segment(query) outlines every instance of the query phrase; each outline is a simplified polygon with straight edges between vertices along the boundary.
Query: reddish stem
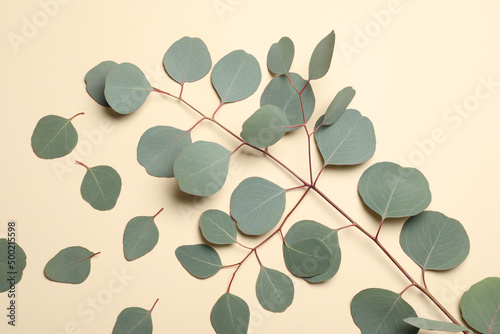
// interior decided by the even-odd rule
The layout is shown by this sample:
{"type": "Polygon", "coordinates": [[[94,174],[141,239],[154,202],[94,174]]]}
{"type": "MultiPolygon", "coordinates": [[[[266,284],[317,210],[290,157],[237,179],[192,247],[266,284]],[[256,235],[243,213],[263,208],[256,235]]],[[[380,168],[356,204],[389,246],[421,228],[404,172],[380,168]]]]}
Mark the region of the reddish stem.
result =
{"type": "Polygon", "coordinates": [[[150,310],[148,314],[151,314],[152,312],[159,300],[159,299],[158,297],[150,310]]]}
{"type": "Polygon", "coordinates": [[[153,219],[157,217],[164,209],[165,208],[161,208],[153,217],[153,219]]]}
{"type": "Polygon", "coordinates": [[[79,161],[74,161],[77,163],[81,165],[87,169],[90,169],[88,166],[83,163],[79,161]]]}
{"type": "Polygon", "coordinates": [[[385,220],[385,219],[383,216],[382,218],[377,231],[375,237],[375,239],[378,239],[378,237],[381,231],[381,229],[385,220]]]}
{"type": "Polygon", "coordinates": [[[69,119],[71,121],[76,117],[80,115],[84,115],[84,112],[81,112],[73,116],[69,119]]]}

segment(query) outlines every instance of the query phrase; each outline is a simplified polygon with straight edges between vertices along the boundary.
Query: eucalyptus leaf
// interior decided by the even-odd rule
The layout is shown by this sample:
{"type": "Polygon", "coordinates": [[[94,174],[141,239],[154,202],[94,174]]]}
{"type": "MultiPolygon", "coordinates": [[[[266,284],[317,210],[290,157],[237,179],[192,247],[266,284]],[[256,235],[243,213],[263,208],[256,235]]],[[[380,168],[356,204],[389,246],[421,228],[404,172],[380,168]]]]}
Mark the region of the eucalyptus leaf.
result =
{"type": "Polygon", "coordinates": [[[112,334],[152,334],[153,330],[153,326],[151,314],[158,300],[157,299],[150,311],[137,307],[128,307],[121,311],[117,319],[113,328],[112,334]]]}
{"type": "Polygon", "coordinates": [[[354,97],[356,92],[352,87],[346,87],[338,92],[326,111],[325,116],[323,121],[323,125],[330,125],[335,123],[343,114],[354,97]]]}
{"type": "Polygon", "coordinates": [[[275,74],[286,74],[289,72],[294,56],[294,45],[290,38],[286,37],[282,37],[278,42],[273,44],[270,49],[267,56],[267,64],[269,71],[275,74]]]}
{"type": "Polygon", "coordinates": [[[250,314],[249,308],[246,302],[239,297],[230,293],[226,293],[220,297],[212,309],[210,317],[213,328],[219,334],[246,334],[248,329],[250,314]]]}
{"type": "Polygon", "coordinates": [[[39,157],[45,159],[52,159],[62,157],[70,153],[75,148],[78,141],[78,134],[72,123],[72,119],[78,115],[76,115],[69,119],[54,115],[48,115],[39,120],[33,132],[31,139],[31,143],[34,153],[39,157]]]}
{"type": "Polygon", "coordinates": [[[283,312],[292,304],[294,295],[294,288],[292,280],[286,275],[276,270],[261,266],[256,285],[256,292],[259,302],[264,309],[274,312],[283,312]]]}
{"type": "Polygon", "coordinates": [[[79,284],[85,281],[89,275],[91,267],[90,259],[100,253],[94,253],[83,247],[77,246],[73,246],[64,249],[57,253],[46,265],[44,271],[45,276],[49,279],[58,282],[74,284],[79,284]]]}
{"type": "Polygon", "coordinates": [[[210,242],[216,244],[229,244],[237,242],[237,229],[235,223],[231,217],[226,213],[222,211],[218,210],[206,210],[202,215],[200,219],[200,228],[205,239],[210,242]]]}
{"type": "Polygon", "coordinates": [[[4,239],[0,239],[0,293],[10,290],[12,284],[17,284],[21,280],[26,264],[26,254],[19,244],[14,242],[10,242],[3,238],[4,239]]]}
{"type": "Polygon", "coordinates": [[[118,65],[115,61],[103,61],[94,67],[87,73],[85,77],[86,87],[87,91],[92,98],[100,105],[106,107],[110,107],[106,99],[104,94],[106,77],[110,71],[118,65]]]}
{"type": "Polygon", "coordinates": [[[289,129],[288,121],[284,113],[280,108],[273,105],[265,105],[260,108],[245,121],[242,128],[241,137],[250,144],[257,147],[264,148],[271,146],[280,140],[289,129]]]}
{"type": "Polygon", "coordinates": [[[284,257],[287,268],[295,275],[299,277],[311,277],[325,273],[331,265],[332,259],[332,255],[327,245],[321,240],[314,238],[306,238],[290,244],[286,243],[283,246],[284,257]]]}
{"type": "Polygon", "coordinates": [[[175,252],[177,258],[189,273],[198,278],[207,278],[217,273],[222,268],[222,264],[219,256],[215,249],[205,244],[199,244],[195,245],[187,245],[178,247],[175,252]]]}
{"type": "Polygon", "coordinates": [[[415,317],[410,317],[403,320],[413,326],[421,329],[432,330],[437,330],[447,332],[455,332],[470,331],[468,328],[451,323],[433,320],[423,318],[415,317]]]}
{"type": "Polygon", "coordinates": [[[312,54],[309,64],[309,80],[313,80],[318,79],[324,76],[328,71],[330,67],[332,58],[335,41],[335,35],[334,31],[330,31],[332,32],[322,39],[315,48],[312,54]]]}
{"type": "Polygon", "coordinates": [[[97,166],[91,168],[79,162],[83,166],[87,169],[87,171],[83,179],[81,187],[81,195],[83,199],[91,205],[94,209],[102,211],[109,210],[115,206],[121,190],[121,179],[118,173],[111,167],[103,165],[97,166]]]}
{"type": "Polygon", "coordinates": [[[463,294],[460,303],[460,308],[464,319],[472,328],[481,333],[487,333],[489,334],[500,333],[500,278],[496,277],[489,277],[471,286],[471,288],[463,294]]]}
{"type": "Polygon", "coordinates": [[[134,260],[150,252],[157,244],[159,237],[159,232],[154,220],[155,218],[163,209],[154,216],[141,216],[135,217],[129,221],[125,229],[123,241],[124,253],[127,260],[134,260]]]}

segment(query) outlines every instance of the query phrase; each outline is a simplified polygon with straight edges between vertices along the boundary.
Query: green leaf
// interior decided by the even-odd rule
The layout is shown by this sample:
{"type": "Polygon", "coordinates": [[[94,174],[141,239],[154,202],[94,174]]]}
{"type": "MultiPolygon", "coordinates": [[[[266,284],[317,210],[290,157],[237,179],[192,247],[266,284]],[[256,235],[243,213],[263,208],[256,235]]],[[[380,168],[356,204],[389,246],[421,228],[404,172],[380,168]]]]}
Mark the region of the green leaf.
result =
{"type": "Polygon", "coordinates": [[[110,71],[118,65],[115,61],[104,61],[99,64],[91,69],[85,76],[86,87],[87,91],[92,98],[100,105],[105,107],[109,107],[109,105],[105,98],[104,92],[105,88],[105,83],[106,77],[110,71]]]}
{"type": "Polygon", "coordinates": [[[400,236],[400,242],[404,252],[424,270],[447,270],[456,267],[465,260],[469,253],[470,246],[469,239],[465,230],[459,221],[447,217],[441,213],[432,211],[425,211],[408,219],[403,226],[400,236]]]}
{"type": "Polygon", "coordinates": [[[273,44],[270,49],[267,56],[267,64],[269,71],[275,74],[286,74],[289,72],[294,56],[294,45],[290,38],[286,37],[282,37],[278,42],[273,44]]]}
{"type": "Polygon", "coordinates": [[[413,326],[421,329],[432,330],[436,330],[448,332],[453,332],[470,331],[468,328],[451,323],[433,320],[423,318],[415,317],[410,317],[403,320],[413,326]]]}
{"type": "Polygon", "coordinates": [[[57,253],[46,265],[44,271],[45,276],[49,279],[58,282],[75,284],[79,284],[85,281],[89,275],[91,267],[90,259],[100,253],[94,253],[85,248],[78,246],[72,246],[64,249],[57,253]]]}
{"type": "MultiPolygon", "coordinates": [[[[296,126],[304,123],[304,117],[306,122],[309,120],[314,110],[315,104],[315,97],[311,85],[297,74],[295,73],[289,73],[290,80],[299,92],[307,85],[302,94],[302,99],[304,110],[304,116],[302,112],[302,106],[298,92],[295,89],[290,83],[286,76],[279,76],[271,80],[265,89],[261,97],[260,104],[261,106],[268,105],[274,105],[280,108],[285,114],[288,120],[290,126],[296,126]]],[[[298,128],[291,128],[287,131],[292,131],[298,128]]]]}
{"type": "Polygon", "coordinates": [[[102,165],[90,168],[82,163],[78,162],[87,169],[87,171],[83,179],[81,187],[81,194],[83,199],[91,205],[94,209],[103,211],[112,209],[115,206],[121,190],[121,179],[118,173],[111,167],[102,165]]]}
{"type": "Polygon", "coordinates": [[[198,141],[184,148],[178,156],[174,163],[174,175],[177,180],[182,191],[193,195],[202,196],[209,196],[219,191],[224,184],[228,173],[231,152],[220,145],[212,142],[198,141]]]}
{"type": "Polygon", "coordinates": [[[219,334],[246,334],[248,329],[250,314],[249,308],[246,302],[239,297],[229,293],[226,293],[220,297],[212,309],[210,317],[213,328],[219,334]]]}
{"type": "Polygon", "coordinates": [[[194,82],[202,78],[209,73],[212,65],[210,54],[204,42],[198,38],[184,37],[172,44],[165,54],[163,61],[165,69],[171,78],[182,85],[186,82],[194,82]]]}
{"type": "Polygon", "coordinates": [[[151,314],[156,304],[157,300],[150,311],[146,310],[142,308],[136,307],[129,307],[122,310],[117,318],[116,322],[113,328],[112,334],[152,334],[153,330],[153,326],[151,314]]]}
{"type": "Polygon", "coordinates": [[[260,108],[245,121],[242,128],[241,137],[250,144],[257,147],[264,148],[268,147],[276,143],[282,138],[289,128],[288,121],[284,113],[280,108],[273,105],[265,105],[260,108]]]}
{"type": "Polygon", "coordinates": [[[343,114],[354,97],[356,92],[352,87],[346,87],[338,92],[326,111],[325,116],[323,121],[323,125],[330,125],[335,123],[343,114]]]}
{"type": "Polygon", "coordinates": [[[333,277],[338,271],[341,261],[341,250],[339,246],[338,233],[334,230],[315,221],[307,220],[302,220],[291,226],[285,237],[285,241],[289,244],[306,239],[315,238],[320,240],[326,244],[332,255],[331,263],[328,269],[323,273],[315,276],[303,278],[310,283],[316,283],[323,282],[333,277]]]}
{"type": "Polygon", "coordinates": [[[471,286],[469,290],[464,293],[461,299],[460,304],[462,315],[465,320],[472,328],[481,333],[500,333],[500,278],[496,277],[489,277],[471,286]]]}
{"type": "Polygon", "coordinates": [[[164,209],[162,209],[154,216],[141,216],[135,217],[129,221],[125,229],[123,242],[124,254],[127,260],[134,260],[150,252],[157,244],[159,237],[159,233],[156,225],[153,219],[164,209]]]}
{"type": "Polygon", "coordinates": [[[318,79],[324,76],[329,70],[332,58],[335,41],[335,35],[334,31],[330,31],[332,32],[322,39],[315,48],[312,54],[309,64],[309,80],[313,80],[318,79]]]}
{"type": "Polygon", "coordinates": [[[138,109],[144,102],[153,89],[142,71],[136,66],[130,63],[122,63],[112,69],[106,77],[104,94],[106,100],[115,111],[121,114],[128,114],[138,109]]]}
{"type": "Polygon", "coordinates": [[[34,153],[39,157],[45,159],[52,159],[62,157],[70,153],[75,148],[78,141],[78,134],[71,121],[76,115],[69,119],[54,115],[48,115],[39,120],[33,132],[31,139],[31,143],[34,153]]]}
{"type": "Polygon", "coordinates": [[[222,264],[219,256],[215,249],[205,244],[199,244],[195,245],[187,245],[178,247],[175,252],[177,258],[189,273],[198,278],[207,278],[217,273],[222,268],[222,264]]]}
{"type": "Polygon", "coordinates": [[[244,180],[236,187],[231,196],[230,205],[231,214],[237,222],[237,226],[239,230],[248,235],[261,235],[271,230],[280,220],[284,212],[286,203],[286,191],[279,186],[265,179],[258,177],[251,177],[244,180]]]}
{"type": "Polygon", "coordinates": [[[200,227],[203,235],[206,240],[212,243],[217,244],[229,244],[237,242],[237,229],[235,223],[231,217],[226,213],[222,211],[218,210],[206,210],[202,215],[200,219],[200,227]]]}
{"type": "MultiPolygon", "coordinates": [[[[375,134],[373,125],[369,119],[363,116],[356,110],[348,108],[338,121],[331,125],[323,125],[316,130],[315,135],[315,139],[326,165],[355,165],[365,162],[371,158],[375,152],[376,142],[375,134]]],[[[319,118],[317,125],[321,124],[323,118],[319,118]]]]}
{"type": "Polygon", "coordinates": [[[284,257],[287,268],[295,275],[299,277],[311,277],[325,273],[331,265],[332,259],[332,255],[329,249],[323,241],[315,238],[307,238],[290,244],[286,243],[283,246],[284,257]]]}
{"type": "Polygon", "coordinates": [[[414,310],[400,295],[385,289],[370,288],[359,292],[353,299],[351,303],[351,311],[354,322],[361,330],[361,334],[413,334],[418,332],[419,329],[405,323],[404,319],[417,316],[414,310]]]}
{"type": "Polygon", "coordinates": [[[294,288],[292,280],[286,275],[276,270],[261,266],[256,285],[256,292],[259,302],[264,309],[274,312],[284,312],[292,303],[294,295],[294,288]]]}
{"type": "Polygon", "coordinates": [[[425,177],[421,172],[414,168],[404,168],[394,163],[388,162],[382,162],[373,165],[366,170],[361,177],[358,186],[358,190],[365,204],[380,215],[382,219],[412,216],[421,212],[431,203],[431,194],[428,183],[425,177]]]}
{"type": "Polygon", "coordinates": [[[191,132],[182,130],[168,126],[156,126],[149,129],[142,135],[137,148],[137,157],[138,161],[146,170],[148,174],[158,177],[174,177],[173,169],[174,163],[176,158],[183,149],[191,144],[191,132]]]}
{"type": "Polygon", "coordinates": [[[252,95],[257,89],[261,81],[261,72],[259,64],[255,57],[242,50],[236,50],[225,56],[216,63],[212,72],[212,83],[220,98],[222,103],[228,103],[242,100],[252,95]]]}
{"type": "Polygon", "coordinates": [[[11,284],[16,284],[22,279],[23,271],[26,266],[26,255],[22,248],[18,244],[14,242],[8,242],[7,239],[0,239],[0,293],[10,290],[11,284]]]}

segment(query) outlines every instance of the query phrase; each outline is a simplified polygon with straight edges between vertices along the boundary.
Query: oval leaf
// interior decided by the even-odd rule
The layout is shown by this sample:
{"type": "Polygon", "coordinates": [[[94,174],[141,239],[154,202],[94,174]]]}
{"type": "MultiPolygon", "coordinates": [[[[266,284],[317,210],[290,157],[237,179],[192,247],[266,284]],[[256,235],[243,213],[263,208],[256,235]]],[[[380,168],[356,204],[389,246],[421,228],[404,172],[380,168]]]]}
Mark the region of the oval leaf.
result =
{"type": "Polygon", "coordinates": [[[463,295],[460,302],[460,306],[463,317],[468,324],[477,331],[481,333],[500,333],[500,278],[496,277],[489,277],[475,284],[467,291],[463,295]]]}
{"type": "Polygon", "coordinates": [[[309,64],[309,80],[313,80],[318,79],[324,76],[329,70],[332,58],[335,41],[335,35],[334,31],[330,31],[332,32],[322,39],[315,48],[312,54],[309,64]]]}
{"type": "Polygon", "coordinates": [[[46,264],[44,271],[45,276],[49,279],[58,282],[75,284],[79,284],[85,281],[89,275],[91,267],[90,259],[100,253],[93,253],[87,249],[79,246],[74,246],[63,249],[59,252],[46,264]]]}
{"type": "Polygon", "coordinates": [[[267,56],[267,64],[269,71],[275,74],[285,74],[289,72],[294,56],[294,45],[290,38],[286,37],[282,37],[278,42],[273,44],[270,49],[267,56]]]}
{"type": "Polygon", "coordinates": [[[271,146],[280,140],[289,128],[288,121],[283,111],[279,108],[273,105],[266,105],[260,108],[245,121],[242,128],[241,137],[250,144],[257,147],[264,148],[271,146]]]}
{"type": "Polygon", "coordinates": [[[174,175],[177,180],[182,191],[193,195],[202,196],[208,196],[213,194],[220,190],[224,184],[228,173],[231,152],[220,145],[212,142],[198,141],[183,149],[174,162],[174,175]]]}
{"type": "Polygon", "coordinates": [[[231,217],[226,213],[222,211],[218,210],[206,210],[202,215],[200,219],[200,227],[203,235],[206,240],[212,243],[217,244],[229,244],[237,242],[237,229],[235,223],[231,217]]]}
{"type": "Polygon", "coordinates": [[[469,239],[465,230],[459,221],[447,217],[441,213],[432,211],[425,211],[408,219],[403,226],[400,236],[400,242],[404,252],[424,270],[447,270],[456,267],[465,260],[469,253],[470,246],[469,239]]]}
{"type": "Polygon", "coordinates": [[[54,115],[48,115],[39,120],[33,132],[31,139],[31,143],[34,153],[39,157],[45,159],[52,159],[62,157],[70,153],[75,148],[78,141],[78,134],[71,121],[75,116],[69,119],[54,115]]]}
{"type": "Polygon", "coordinates": [[[325,273],[331,265],[332,255],[325,243],[318,239],[314,238],[308,238],[290,244],[286,243],[284,244],[283,248],[285,263],[290,272],[299,277],[311,277],[325,273]]]}
{"type": "Polygon", "coordinates": [[[271,230],[280,220],[284,212],[286,203],[286,191],[279,186],[265,179],[258,177],[251,177],[242,181],[235,189],[232,194],[230,202],[231,214],[237,222],[238,229],[244,233],[250,235],[261,235],[271,230]]]}
{"type": "Polygon", "coordinates": [[[388,162],[382,162],[373,165],[366,170],[361,177],[358,186],[358,190],[365,204],[380,215],[382,219],[412,216],[421,212],[431,203],[431,194],[428,182],[423,174],[415,168],[404,168],[394,163],[388,162]]]}
{"type": "Polygon", "coordinates": [[[176,158],[183,149],[192,143],[190,131],[185,131],[169,126],[156,126],[149,129],[142,135],[137,148],[137,160],[146,170],[148,174],[158,177],[174,177],[173,169],[174,163],[176,158]]]}
{"type": "Polygon", "coordinates": [[[134,260],[150,252],[157,244],[159,237],[159,233],[156,225],[153,219],[164,209],[162,209],[154,216],[139,216],[134,218],[129,221],[125,229],[123,242],[124,254],[127,260],[134,260]]]}
{"type": "Polygon", "coordinates": [[[222,104],[242,100],[252,95],[257,89],[261,81],[261,72],[259,64],[255,57],[242,50],[236,50],[225,56],[216,63],[212,72],[212,83],[220,98],[222,104]]]}
{"type": "Polygon", "coordinates": [[[469,329],[462,326],[457,325],[453,323],[450,323],[439,321],[416,317],[410,317],[403,320],[413,326],[421,329],[432,330],[437,330],[447,332],[453,332],[470,331],[469,329]]]}
{"type": "Polygon", "coordinates": [[[153,330],[153,326],[151,314],[156,304],[157,300],[150,311],[146,310],[142,308],[136,307],[132,307],[126,308],[120,312],[120,313],[113,328],[112,334],[152,334],[153,330]]]}
{"type": "Polygon", "coordinates": [[[323,121],[323,125],[330,125],[336,122],[343,114],[354,97],[356,92],[352,87],[346,87],[338,92],[326,111],[325,116],[323,121]]]}
{"type": "Polygon", "coordinates": [[[229,293],[226,293],[220,297],[212,309],[210,317],[213,328],[219,334],[246,334],[248,329],[250,313],[247,303],[239,297],[229,293]]]}
{"type": "Polygon", "coordinates": [[[264,309],[274,312],[284,312],[292,303],[294,295],[294,288],[292,280],[287,275],[275,270],[261,266],[256,285],[256,292],[259,302],[264,309]]]}
{"type": "Polygon", "coordinates": [[[105,83],[106,77],[110,71],[118,65],[115,61],[104,61],[99,64],[91,69],[85,76],[86,87],[87,91],[92,98],[100,105],[105,107],[109,107],[109,105],[105,98],[104,92],[105,88],[105,83]]]}
{"type": "Polygon", "coordinates": [[[187,245],[178,247],[175,252],[177,258],[188,272],[194,276],[200,278],[207,278],[217,273],[222,268],[222,264],[219,256],[215,249],[207,245],[201,244],[196,245],[187,245]]]}
{"type": "Polygon", "coordinates": [[[81,187],[81,195],[83,199],[91,205],[94,209],[103,211],[112,209],[115,206],[121,190],[121,179],[118,173],[111,167],[102,165],[90,168],[81,163],[79,163],[87,169],[87,171],[83,179],[81,187]]]}
{"type": "Polygon", "coordinates": [[[0,293],[7,291],[11,288],[11,285],[15,285],[21,280],[23,272],[26,266],[26,255],[22,248],[16,242],[8,242],[7,239],[0,239],[0,293]]]}
{"type": "Polygon", "coordinates": [[[413,334],[418,332],[418,329],[404,322],[404,319],[417,316],[414,310],[399,294],[383,289],[371,288],[359,292],[353,299],[351,303],[351,311],[354,322],[361,330],[362,334],[413,334]]]}

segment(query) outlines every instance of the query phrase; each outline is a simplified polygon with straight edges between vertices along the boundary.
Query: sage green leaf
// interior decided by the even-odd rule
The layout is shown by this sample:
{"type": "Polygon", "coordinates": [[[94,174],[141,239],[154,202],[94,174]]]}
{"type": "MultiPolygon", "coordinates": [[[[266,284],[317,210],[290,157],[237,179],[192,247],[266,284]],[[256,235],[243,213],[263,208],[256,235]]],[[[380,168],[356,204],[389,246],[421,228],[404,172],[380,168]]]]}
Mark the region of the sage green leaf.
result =
{"type": "Polygon", "coordinates": [[[261,81],[262,76],[259,64],[255,57],[242,50],[236,50],[225,56],[216,63],[213,69],[211,78],[212,83],[220,98],[222,103],[228,103],[242,100],[252,95],[257,89],[261,81]]]}
{"type": "Polygon", "coordinates": [[[52,159],[62,157],[70,153],[75,148],[78,141],[78,134],[71,122],[73,118],[69,119],[54,115],[48,115],[39,120],[33,132],[31,139],[31,143],[34,153],[39,157],[43,159],[52,159]]]}
{"type": "Polygon", "coordinates": [[[361,330],[361,334],[413,334],[419,332],[418,328],[412,326],[404,322],[404,319],[411,317],[416,317],[417,315],[413,308],[398,294],[388,290],[375,288],[371,288],[359,292],[353,299],[351,303],[351,312],[354,322],[361,330]]]}
{"type": "Polygon", "coordinates": [[[468,328],[451,323],[433,320],[423,318],[415,317],[410,317],[403,320],[413,326],[421,329],[432,330],[437,330],[447,332],[455,332],[470,331],[468,328]]]}
{"type": "Polygon", "coordinates": [[[270,181],[259,177],[251,177],[242,181],[235,189],[232,194],[230,201],[230,206],[231,214],[237,222],[237,226],[240,231],[248,235],[261,235],[271,230],[280,220],[284,212],[286,203],[286,190],[270,181]]]}
{"type": "MultiPolygon", "coordinates": [[[[331,125],[323,125],[316,130],[314,137],[324,160],[325,165],[354,165],[363,163],[370,159],[375,152],[376,142],[375,134],[373,125],[369,119],[363,116],[356,110],[348,108],[338,121],[331,125]]],[[[321,124],[322,118],[320,118],[316,124],[321,124]]]]}
{"type": "Polygon", "coordinates": [[[200,219],[200,227],[203,235],[206,240],[212,243],[217,244],[229,244],[237,242],[237,229],[235,223],[231,217],[226,213],[222,211],[218,210],[206,210],[202,215],[200,219]]]}
{"type": "Polygon", "coordinates": [[[290,38],[286,37],[282,37],[278,42],[273,44],[270,49],[267,56],[267,64],[269,71],[275,74],[286,74],[289,72],[294,56],[294,45],[290,38]]]}
{"type": "Polygon", "coordinates": [[[250,314],[249,308],[246,302],[239,297],[230,293],[226,293],[220,297],[212,309],[210,317],[213,328],[219,334],[246,334],[248,329],[250,314]]]}
{"type": "Polygon", "coordinates": [[[326,244],[332,255],[330,267],[323,273],[315,276],[303,278],[310,283],[317,283],[326,281],[333,277],[338,271],[341,261],[341,250],[339,244],[338,235],[337,231],[330,228],[315,221],[307,220],[303,220],[292,225],[286,234],[285,239],[286,243],[290,244],[304,239],[315,238],[320,240],[326,244]]]}
{"type": "Polygon", "coordinates": [[[77,246],[72,246],[64,249],[57,253],[46,265],[44,271],[45,276],[49,279],[58,282],[75,284],[79,284],[85,281],[89,275],[91,267],[90,259],[100,253],[94,253],[83,247],[77,246]]]}
{"type": "Polygon", "coordinates": [[[361,176],[358,186],[358,190],[365,204],[380,215],[383,219],[390,218],[413,216],[423,211],[431,203],[431,194],[428,182],[423,174],[415,168],[404,168],[392,162],[383,162],[372,165],[361,176]]]}
{"type": "Polygon", "coordinates": [[[105,98],[104,92],[105,88],[105,83],[106,77],[110,71],[118,65],[115,61],[104,61],[94,67],[87,73],[85,77],[86,87],[87,91],[92,98],[100,105],[105,107],[109,107],[109,105],[105,98]]]}
{"type": "Polygon", "coordinates": [[[354,97],[356,92],[352,87],[346,87],[338,92],[326,111],[325,116],[323,121],[323,125],[330,125],[335,123],[343,114],[354,97]]]}
{"type": "Polygon", "coordinates": [[[177,258],[189,273],[198,278],[207,278],[217,273],[222,268],[222,264],[219,256],[215,249],[205,244],[199,244],[195,245],[187,245],[178,247],[175,252],[177,258]]]}
{"type": "Polygon", "coordinates": [[[26,255],[23,249],[16,243],[7,241],[7,239],[0,239],[0,293],[7,291],[11,288],[11,285],[15,285],[21,280],[23,272],[26,266],[26,255]]]}
{"type": "Polygon", "coordinates": [[[500,278],[496,277],[489,277],[471,286],[469,290],[464,293],[461,299],[460,304],[462,315],[465,320],[472,328],[481,333],[487,333],[489,334],[500,333],[500,278]]]}
{"type": "Polygon", "coordinates": [[[153,326],[151,314],[158,300],[157,299],[150,311],[137,307],[128,307],[121,311],[117,319],[113,328],[112,334],[152,334],[153,330],[153,326]]]}
{"type": "Polygon", "coordinates": [[[111,167],[103,165],[90,168],[81,163],[79,163],[87,169],[87,171],[83,179],[81,187],[81,195],[83,199],[91,205],[94,209],[102,211],[109,210],[115,206],[121,190],[121,179],[118,173],[111,167]]]}
{"type": "Polygon", "coordinates": [[[138,258],[150,252],[157,244],[159,237],[159,233],[156,225],[154,219],[163,209],[154,216],[141,216],[135,217],[129,221],[125,229],[123,241],[124,253],[126,259],[130,261],[138,258]]]}
{"type": "Polygon", "coordinates": [[[245,121],[242,127],[241,137],[250,144],[257,147],[264,148],[268,147],[276,143],[282,138],[289,128],[288,121],[284,113],[280,108],[273,105],[265,105],[260,108],[245,121]]]}
{"type": "Polygon", "coordinates": [[[332,32],[322,39],[315,48],[312,54],[309,64],[309,80],[313,80],[318,79],[324,76],[328,71],[330,67],[332,58],[335,41],[335,35],[334,31],[330,31],[332,32]]]}
{"type": "Polygon", "coordinates": [[[292,304],[294,295],[294,288],[292,280],[286,275],[276,270],[261,266],[256,285],[256,292],[259,302],[264,309],[274,312],[283,312],[292,304]]]}
{"type": "MultiPolygon", "coordinates": [[[[268,105],[274,105],[280,108],[285,114],[288,120],[289,125],[293,127],[304,123],[304,117],[306,122],[309,120],[314,110],[315,104],[315,99],[313,91],[310,84],[295,73],[289,73],[289,77],[295,88],[292,86],[286,76],[279,76],[271,80],[265,89],[261,97],[260,104],[261,106],[268,105]],[[295,89],[296,87],[299,92],[307,85],[302,94],[304,112],[304,116],[302,112],[302,106],[298,92],[295,89]]],[[[291,128],[287,131],[292,131],[298,128],[291,128]]]]}
{"type": "Polygon", "coordinates": [[[128,114],[138,109],[144,102],[153,89],[142,71],[136,66],[130,63],[122,63],[112,69],[106,77],[104,93],[106,101],[108,102],[112,109],[121,114],[128,114]]]}
{"type": "Polygon", "coordinates": [[[290,272],[299,277],[311,277],[325,273],[331,265],[332,259],[332,255],[329,249],[323,241],[315,238],[306,238],[290,244],[286,243],[284,244],[283,248],[285,263],[290,272]]]}
{"type": "Polygon", "coordinates": [[[164,56],[163,62],[165,69],[171,78],[182,85],[186,82],[194,82],[202,78],[209,73],[212,65],[210,54],[204,42],[198,38],[184,37],[172,44],[172,45],[167,51],[164,56]]]}
{"type": "Polygon", "coordinates": [[[174,175],[178,182],[181,190],[189,194],[200,196],[208,196],[213,194],[220,190],[224,184],[228,173],[231,152],[220,145],[212,142],[198,141],[184,148],[178,156],[174,163],[174,175]]]}
{"type": "Polygon", "coordinates": [[[447,217],[441,213],[432,211],[425,211],[408,219],[403,226],[400,236],[400,243],[405,253],[424,270],[447,270],[455,267],[462,263],[469,254],[470,246],[469,239],[463,226],[459,221],[447,217]]]}
{"type": "Polygon", "coordinates": [[[174,161],[182,150],[192,143],[190,131],[185,131],[169,126],[156,126],[147,130],[141,137],[137,149],[137,160],[146,170],[148,174],[158,177],[174,177],[173,171],[174,161]]]}

